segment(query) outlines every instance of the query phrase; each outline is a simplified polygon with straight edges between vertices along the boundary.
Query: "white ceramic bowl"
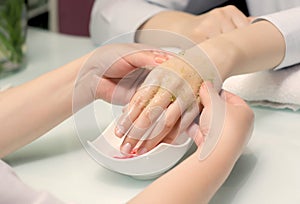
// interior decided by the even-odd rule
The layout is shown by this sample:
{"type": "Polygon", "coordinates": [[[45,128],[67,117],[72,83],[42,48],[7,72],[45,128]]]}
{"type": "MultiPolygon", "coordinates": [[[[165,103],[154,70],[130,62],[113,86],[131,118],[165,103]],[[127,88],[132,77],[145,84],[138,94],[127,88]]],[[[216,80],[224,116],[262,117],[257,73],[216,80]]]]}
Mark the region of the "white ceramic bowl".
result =
{"type": "Polygon", "coordinates": [[[173,144],[162,143],[150,151],[143,155],[131,158],[124,159],[114,158],[117,156],[124,156],[120,153],[119,148],[122,140],[114,135],[115,122],[112,122],[105,130],[100,136],[93,141],[88,141],[89,147],[90,147],[89,151],[97,162],[107,169],[123,174],[131,176],[138,179],[150,179],[155,178],[159,176],[174,166],[187,152],[190,148],[193,142],[191,138],[184,134],[180,135],[173,144]]]}

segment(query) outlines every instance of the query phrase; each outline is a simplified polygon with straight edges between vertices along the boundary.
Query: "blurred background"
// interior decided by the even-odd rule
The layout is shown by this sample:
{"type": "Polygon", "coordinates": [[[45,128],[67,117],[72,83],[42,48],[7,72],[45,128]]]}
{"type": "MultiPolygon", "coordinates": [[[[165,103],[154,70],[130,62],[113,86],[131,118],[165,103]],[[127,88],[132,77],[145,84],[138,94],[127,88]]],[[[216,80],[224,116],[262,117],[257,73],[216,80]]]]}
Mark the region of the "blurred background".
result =
{"type": "Polygon", "coordinates": [[[49,30],[55,32],[74,35],[85,36],[89,36],[89,24],[90,14],[94,0],[26,0],[25,3],[27,4],[28,12],[28,25],[31,26],[49,30]]]}

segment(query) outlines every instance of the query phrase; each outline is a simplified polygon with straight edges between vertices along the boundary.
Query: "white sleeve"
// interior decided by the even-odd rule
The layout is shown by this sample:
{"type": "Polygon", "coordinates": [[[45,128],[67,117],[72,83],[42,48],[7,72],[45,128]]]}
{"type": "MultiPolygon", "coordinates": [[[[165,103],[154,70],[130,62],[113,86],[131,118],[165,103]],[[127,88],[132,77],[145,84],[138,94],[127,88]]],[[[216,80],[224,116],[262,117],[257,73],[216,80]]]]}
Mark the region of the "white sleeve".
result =
{"type": "MultiPolygon", "coordinates": [[[[90,34],[93,42],[97,44],[101,44],[110,39],[119,35],[127,33],[136,31],[145,21],[154,15],[160,12],[168,9],[172,9],[181,10],[185,8],[189,0],[174,0],[170,1],[158,0],[96,0],[93,7],[91,15],[90,28],[90,34]]],[[[130,42],[134,42],[134,35],[132,35],[129,40],[130,42]]]]}
{"type": "Polygon", "coordinates": [[[0,176],[1,180],[0,185],[0,203],[11,204],[23,203],[30,204],[36,204],[40,203],[47,204],[65,204],[50,194],[46,192],[42,192],[36,191],[24,184],[13,171],[11,167],[1,160],[0,161],[0,176]]]}
{"type": "Polygon", "coordinates": [[[258,18],[253,22],[256,22],[260,20],[266,20],[270,22],[276,26],[282,34],[285,40],[286,47],[284,59],[282,61],[278,66],[274,68],[275,70],[286,67],[296,64],[300,63],[300,25],[299,21],[300,17],[300,7],[295,7],[297,8],[290,9],[275,13],[267,15],[258,18]]]}

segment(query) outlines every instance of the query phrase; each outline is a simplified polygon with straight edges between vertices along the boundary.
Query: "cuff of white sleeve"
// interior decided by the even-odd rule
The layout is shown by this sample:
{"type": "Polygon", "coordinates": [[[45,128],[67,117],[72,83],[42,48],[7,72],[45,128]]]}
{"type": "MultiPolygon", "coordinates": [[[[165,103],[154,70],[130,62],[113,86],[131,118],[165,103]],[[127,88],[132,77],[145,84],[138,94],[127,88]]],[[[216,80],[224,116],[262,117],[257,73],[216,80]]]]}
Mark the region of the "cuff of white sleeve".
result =
{"type": "Polygon", "coordinates": [[[286,48],[285,51],[285,55],[281,63],[274,68],[274,70],[280,69],[286,67],[299,63],[300,63],[300,37],[299,39],[300,33],[300,24],[298,23],[300,16],[300,7],[299,7],[279,12],[263,16],[257,18],[251,23],[254,23],[262,20],[266,20],[273,24],[275,26],[276,26],[283,36],[285,41],[286,48]]]}
{"type": "MultiPolygon", "coordinates": [[[[135,31],[145,22],[150,18],[156,14],[163,11],[168,10],[168,9],[159,6],[154,4],[148,3],[144,1],[137,0],[136,3],[130,3],[130,9],[123,9],[129,7],[125,4],[129,4],[127,0],[119,1],[118,7],[111,7],[114,11],[106,10],[104,14],[106,19],[112,27],[111,33],[111,37],[114,37],[124,35],[124,40],[120,39],[121,41],[125,40],[127,42],[135,42],[135,31]]],[[[128,0],[131,1],[133,0],[128,0]]]]}

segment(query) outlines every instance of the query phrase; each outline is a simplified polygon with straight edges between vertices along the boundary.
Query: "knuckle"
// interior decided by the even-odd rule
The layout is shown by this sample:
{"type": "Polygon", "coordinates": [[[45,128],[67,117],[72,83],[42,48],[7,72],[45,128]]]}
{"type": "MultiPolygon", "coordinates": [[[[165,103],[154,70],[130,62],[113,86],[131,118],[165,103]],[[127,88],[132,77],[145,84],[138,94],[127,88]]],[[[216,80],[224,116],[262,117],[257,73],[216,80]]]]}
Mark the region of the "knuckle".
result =
{"type": "Polygon", "coordinates": [[[144,108],[147,102],[147,101],[142,95],[138,95],[134,100],[134,105],[135,103],[136,107],[140,108],[144,108]]]}
{"type": "Polygon", "coordinates": [[[214,30],[215,30],[216,26],[214,22],[216,22],[215,17],[216,19],[216,15],[214,15],[212,19],[210,19],[203,21],[202,25],[201,25],[203,29],[204,31],[205,29],[204,35],[208,36],[208,34],[206,34],[214,30]]]}
{"type": "Polygon", "coordinates": [[[224,13],[224,9],[226,8],[218,8],[211,10],[209,13],[210,15],[216,18],[222,17],[224,13]]]}
{"type": "Polygon", "coordinates": [[[152,111],[151,110],[150,108],[147,108],[144,110],[143,117],[150,118],[151,116],[152,111]]]}
{"type": "Polygon", "coordinates": [[[181,76],[179,77],[178,77],[174,80],[173,81],[169,86],[171,87],[167,90],[168,92],[173,94],[173,92],[174,92],[179,88],[182,86],[184,80],[181,76]]]}
{"type": "Polygon", "coordinates": [[[205,125],[206,126],[200,126],[200,130],[203,136],[206,137],[208,135],[209,131],[209,127],[205,125]]]}
{"type": "Polygon", "coordinates": [[[200,25],[194,27],[192,32],[192,36],[195,37],[196,37],[203,34],[204,33],[202,24],[204,23],[202,22],[206,22],[204,21],[206,20],[202,21],[200,25]]]}
{"type": "Polygon", "coordinates": [[[164,138],[163,142],[170,144],[173,142],[174,138],[170,137],[165,137],[167,138],[164,138]]]}
{"type": "Polygon", "coordinates": [[[236,7],[233,5],[228,5],[222,8],[224,10],[222,11],[228,12],[237,11],[238,10],[237,7],[236,7]]]}
{"type": "Polygon", "coordinates": [[[174,122],[173,120],[169,119],[168,121],[168,118],[165,122],[164,127],[165,130],[169,130],[173,128],[175,123],[174,122]]]}

